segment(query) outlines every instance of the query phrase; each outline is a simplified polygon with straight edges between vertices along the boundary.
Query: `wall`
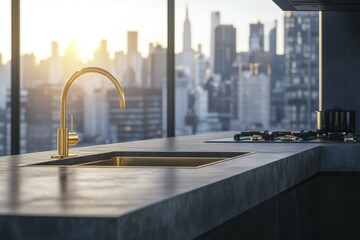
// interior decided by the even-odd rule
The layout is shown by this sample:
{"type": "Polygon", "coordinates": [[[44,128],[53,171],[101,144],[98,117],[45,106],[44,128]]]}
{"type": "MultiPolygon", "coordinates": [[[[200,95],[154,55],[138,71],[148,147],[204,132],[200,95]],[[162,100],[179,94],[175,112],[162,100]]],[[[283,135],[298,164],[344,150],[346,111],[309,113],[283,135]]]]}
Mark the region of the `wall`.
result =
{"type": "MultiPolygon", "coordinates": [[[[360,110],[360,43],[360,16],[359,12],[323,12],[323,109],[330,108],[337,106],[348,109],[355,110],[360,110]]],[[[360,130],[360,114],[358,111],[357,116],[357,129],[360,130]]]]}

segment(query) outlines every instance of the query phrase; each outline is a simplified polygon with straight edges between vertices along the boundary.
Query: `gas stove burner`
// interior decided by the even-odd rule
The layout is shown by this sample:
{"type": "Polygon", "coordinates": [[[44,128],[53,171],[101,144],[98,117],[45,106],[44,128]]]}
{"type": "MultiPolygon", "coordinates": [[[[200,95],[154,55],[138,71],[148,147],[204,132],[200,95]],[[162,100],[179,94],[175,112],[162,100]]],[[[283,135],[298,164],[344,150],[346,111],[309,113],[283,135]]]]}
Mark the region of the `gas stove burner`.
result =
{"type": "Polygon", "coordinates": [[[299,138],[299,137],[292,135],[287,135],[280,137],[280,140],[283,141],[293,141],[293,142],[298,140],[299,138]]]}
{"type": "Polygon", "coordinates": [[[307,141],[311,139],[316,138],[318,135],[318,133],[313,131],[306,131],[302,130],[299,132],[293,132],[291,135],[295,136],[305,141],[307,141]]]}
{"type": "Polygon", "coordinates": [[[289,131],[273,131],[271,134],[276,137],[279,137],[287,135],[291,135],[292,133],[289,131]]]}
{"type": "Polygon", "coordinates": [[[253,135],[250,137],[252,141],[263,141],[263,136],[261,135],[253,135]]]}
{"type": "Polygon", "coordinates": [[[264,132],[258,131],[250,131],[246,132],[240,132],[239,134],[235,134],[234,136],[234,140],[241,140],[242,137],[250,137],[251,140],[260,141],[258,140],[260,137],[258,136],[261,136],[261,138],[260,140],[266,140],[264,141],[274,140],[274,138],[272,134],[267,131],[262,131],[264,132]]]}
{"type": "Polygon", "coordinates": [[[329,140],[338,141],[344,141],[344,137],[345,139],[346,132],[330,132],[326,135],[328,135],[329,140]]]}
{"type": "Polygon", "coordinates": [[[303,130],[299,131],[250,131],[240,132],[234,135],[234,140],[240,142],[310,142],[308,143],[315,142],[319,143],[324,142],[334,142],[338,141],[345,142],[360,142],[360,132],[351,133],[341,132],[334,132],[308,131],[303,130]]]}

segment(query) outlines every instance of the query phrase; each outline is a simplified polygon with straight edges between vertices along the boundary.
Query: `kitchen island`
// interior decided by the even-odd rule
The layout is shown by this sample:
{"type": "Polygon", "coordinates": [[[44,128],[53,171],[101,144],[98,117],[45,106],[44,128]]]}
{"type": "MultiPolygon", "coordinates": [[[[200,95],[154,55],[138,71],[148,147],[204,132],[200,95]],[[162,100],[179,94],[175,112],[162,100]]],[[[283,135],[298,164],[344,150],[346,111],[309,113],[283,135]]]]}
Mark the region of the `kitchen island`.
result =
{"type": "MultiPolygon", "coordinates": [[[[262,224],[269,230],[260,232],[253,228],[259,234],[265,234],[270,239],[284,239],[292,234],[310,236],[316,240],[321,233],[321,214],[322,210],[318,203],[323,193],[318,189],[322,181],[321,174],[344,173],[353,175],[360,171],[360,143],[334,143],[324,144],[302,143],[234,143],[230,144],[218,143],[203,143],[207,140],[232,136],[236,132],[224,132],[192,136],[160,139],[77,148],[72,148],[71,152],[83,156],[113,152],[132,151],[151,152],[155,151],[186,152],[255,152],[254,154],[196,169],[166,168],[99,168],[35,167],[19,167],[19,165],[49,161],[55,151],[0,157],[0,239],[184,239],[221,237],[222,231],[230,232],[248,224],[262,226],[258,219],[269,219],[262,224]],[[289,215],[289,209],[295,211],[293,218],[300,223],[290,227],[293,231],[281,227],[281,217],[289,215]],[[303,228],[302,224],[312,224],[314,229],[298,232],[303,228]],[[299,212],[307,213],[295,215],[299,212]]],[[[252,234],[251,229],[247,226],[248,234],[252,234]]],[[[289,219],[284,219],[284,223],[289,224],[289,219]]]]}

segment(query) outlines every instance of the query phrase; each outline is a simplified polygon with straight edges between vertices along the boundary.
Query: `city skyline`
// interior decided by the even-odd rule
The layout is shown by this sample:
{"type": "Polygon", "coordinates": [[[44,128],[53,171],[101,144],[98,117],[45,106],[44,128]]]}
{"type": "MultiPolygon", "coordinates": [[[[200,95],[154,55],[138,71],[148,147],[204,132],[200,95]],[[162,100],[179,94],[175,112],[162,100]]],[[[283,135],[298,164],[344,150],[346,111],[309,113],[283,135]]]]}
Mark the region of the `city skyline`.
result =
{"type": "MultiPolygon", "coordinates": [[[[273,127],[279,129],[311,129],[315,126],[314,109],[316,109],[318,68],[317,64],[318,46],[318,13],[300,12],[286,12],[284,23],[268,32],[270,39],[265,37],[267,31],[261,22],[249,23],[250,33],[246,42],[250,48],[248,52],[237,52],[237,30],[234,25],[221,22],[220,13],[212,15],[212,33],[209,41],[214,44],[214,63],[200,51],[196,52],[190,47],[192,36],[190,16],[183,20],[184,31],[182,41],[183,51],[176,54],[175,81],[176,136],[216,131],[237,130],[268,130],[273,127]],[[274,52],[277,41],[277,29],[285,28],[285,55],[279,55],[274,52]],[[266,49],[265,42],[272,48],[266,49]]],[[[136,31],[127,31],[127,54],[117,52],[115,60],[110,58],[107,40],[100,41],[92,54],[94,58],[89,64],[104,68],[112,72],[125,89],[129,107],[127,111],[119,111],[116,98],[112,96],[107,84],[94,76],[87,76],[93,81],[81,81],[77,94],[70,94],[73,98],[74,103],[69,105],[74,107],[79,135],[83,139],[82,144],[94,144],[164,137],[167,127],[166,49],[158,44],[148,45],[150,54],[145,58],[140,55],[138,43],[140,34],[136,31]]],[[[57,108],[62,83],[78,69],[83,67],[84,63],[70,52],[59,54],[59,44],[53,42],[51,46],[53,55],[37,64],[34,54],[22,55],[21,64],[22,138],[22,152],[26,152],[55,149],[54,134],[56,130],[58,119],[57,108]],[[44,124],[45,118],[38,118],[38,111],[51,113],[44,124]],[[42,145],[45,137],[50,145],[42,145]]],[[[2,154],[8,154],[10,105],[10,65],[0,65],[0,79],[5,83],[0,85],[1,107],[0,126],[6,126],[1,129],[2,154]]],[[[71,45],[69,49],[74,49],[77,45],[71,45]]]]}
{"type": "MultiPolygon", "coordinates": [[[[111,58],[116,51],[126,51],[126,31],[137,31],[139,35],[139,52],[144,56],[148,56],[148,44],[151,42],[155,44],[159,43],[166,48],[166,2],[158,0],[146,7],[148,11],[144,13],[140,10],[134,15],[133,13],[126,18],[124,17],[126,24],[123,24],[110,13],[104,19],[90,16],[103,9],[97,10],[93,0],[87,3],[87,14],[76,17],[81,21],[67,22],[67,18],[57,18],[60,12],[64,12],[67,1],[60,3],[50,3],[34,0],[31,5],[43,4],[42,9],[56,8],[59,10],[49,14],[46,10],[41,15],[37,13],[34,6],[30,7],[27,2],[23,2],[22,9],[27,9],[22,11],[22,40],[21,44],[22,54],[35,53],[37,60],[44,59],[50,56],[51,49],[50,42],[55,41],[59,43],[61,55],[65,50],[66,46],[77,39],[79,47],[79,55],[83,61],[92,59],[92,55],[101,40],[106,39],[111,58]],[[44,18],[55,19],[46,25],[42,24],[44,18]],[[151,13],[148,23],[144,24],[144,18],[148,18],[151,13]],[[95,19],[100,22],[93,23],[88,19],[95,19]],[[155,25],[158,31],[153,30],[155,25]],[[86,18],[86,23],[81,20],[86,18]],[[83,30],[79,31],[81,26],[83,30]]],[[[275,19],[280,26],[283,21],[283,12],[277,8],[275,4],[256,0],[263,6],[257,10],[257,14],[253,14],[254,7],[258,6],[255,2],[251,4],[241,1],[211,1],[205,6],[198,0],[188,1],[176,1],[175,34],[175,50],[178,54],[182,49],[183,20],[185,19],[185,9],[187,4],[189,8],[189,16],[192,27],[192,41],[191,45],[195,50],[198,44],[202,45],[203,53],[208,57],[210,50],[210,16],[212,11],[219,11],[221,15],[221,24],[233,24],[237,29],[237,51],[248,51],[249,24],[261,21],[265,27],[265,36],[267,40],[269,30],[274,27],[275,19]],[[230,5],[235,3],[239,8],[243,6],[244,11],[235,11],[230,5]]],[[[9,2],[2,1],[1,14],[0,36],[4,36],[0,44],[0,51],[3,55],[4,63],[10,59],[10,44],[10,26],[6,27],[4,22],[10,23],[9,8],[9,2]]],[[[110,0],[106,0],[115,6],[104,10],[121,9],[126,10],[126,5],[131,11],[131,7],[142,2],[138,0],[134,3],[120,3],[110,0]]],[[[279,27],[278,36],[278,53],[283,53],[283,30],[279,27]]],[[[74,13],[83,1],[78,1],[69,13],[74,13]]]]}

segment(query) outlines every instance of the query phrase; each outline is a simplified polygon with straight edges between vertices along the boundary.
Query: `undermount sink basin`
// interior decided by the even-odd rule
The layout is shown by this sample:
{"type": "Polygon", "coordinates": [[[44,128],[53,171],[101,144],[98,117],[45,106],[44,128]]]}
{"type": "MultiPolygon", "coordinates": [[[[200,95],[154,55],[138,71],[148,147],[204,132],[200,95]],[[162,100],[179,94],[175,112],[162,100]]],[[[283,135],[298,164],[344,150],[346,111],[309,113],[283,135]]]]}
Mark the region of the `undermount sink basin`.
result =
{"type": "Polygon", "coordinates": [[[68,167],[85,168],[83,167],[102,168],[147,168],[198,168],[203,167],[217,163],[226,161],[254,153],[252,152],[221,152],[223,153],[215,152],[115,152],[111,153],[97,155],[63,159],[44,162],[27,165],[24,166],[47,166],[68,167]]]}

